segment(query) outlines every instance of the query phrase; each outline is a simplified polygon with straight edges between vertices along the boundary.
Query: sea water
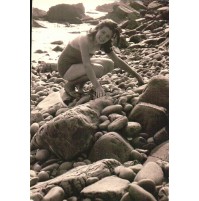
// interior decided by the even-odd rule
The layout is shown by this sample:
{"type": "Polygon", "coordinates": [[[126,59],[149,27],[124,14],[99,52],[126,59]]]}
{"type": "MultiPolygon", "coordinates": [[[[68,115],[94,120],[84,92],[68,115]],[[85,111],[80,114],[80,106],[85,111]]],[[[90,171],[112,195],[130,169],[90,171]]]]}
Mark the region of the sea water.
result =
{"type": "MultiPolygon", "coordinates": [[[[66,45],[68,41],[74,37],[79,33],[88,31],[93,25],[87,23],[79,24],[71,24],[69,27],[63,24],[57,23],[51,23],[47,21],[43,21],[37,20],[35,21],[47,28],[35,28],[33,27],[31,31],[31,60],[33,61],[37,61],[56,62],[61,52],[51,51],[57,46],[50,43],[57,41],[63,41],[63,45],[62,46],[66,45]],[[34,52],[38,50],[41,50],[45,53],[36,53],[34,52]]],[[[47,11],[48,11],[50,7],[56,5],[64,3],[66,4],[72,4],[83,3],[83,4],[85,8],[85,14],[90,16],[94,18],[95,19],[102,16],[106,15],[108,13],[96,11],[95,8],[99,5],[115,2],[115,0],[102,0],[98,1],[88,0],[73,0],[72,3],[71,2],[71,0],[32,0],[32,7],[47,11]]]]}

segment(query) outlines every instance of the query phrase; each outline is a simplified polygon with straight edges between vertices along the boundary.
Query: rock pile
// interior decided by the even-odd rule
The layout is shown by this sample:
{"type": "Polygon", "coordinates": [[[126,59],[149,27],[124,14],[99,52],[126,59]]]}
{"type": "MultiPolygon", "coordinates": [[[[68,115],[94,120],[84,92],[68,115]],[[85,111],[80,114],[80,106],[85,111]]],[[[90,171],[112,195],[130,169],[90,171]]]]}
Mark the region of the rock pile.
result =
{"type": "Polygon", "coordinates": [[[30,136],[31,140],[30,171],[31,199],[35,201],[114,201],[141,201],[145,200],[158,201],[168,200],[169,180],[169,158],[168,154],[169,136],[169,79],[168,46],[169,28],[167,16],[168,6],[168,1],[134,1],[121,1],[122,5],[114,7],[119,12],[124,12],[132,17],[127,19],[128,23],[121,23],[123,38],[127,47],[121,50],[118,55],[141,74],[145,81],[145,85],[138,87],[136,80],[120,69],[116,69],[99,79],[106,92],[106,97],[95,99],[93,95],[92,85],[89,81],[84,87],[85,93],[75,99],[65,97],[63,91],[64,81],[59,75],[54,65],[45,66],[39,65],[32,67],[31,88],[31,117],[30,136]],[[140,25],[130,29],[129,24],[133,20],[140,25]],[[133,19],[135,15],[128,10],[134,10],[142,16],[133,19]]]}

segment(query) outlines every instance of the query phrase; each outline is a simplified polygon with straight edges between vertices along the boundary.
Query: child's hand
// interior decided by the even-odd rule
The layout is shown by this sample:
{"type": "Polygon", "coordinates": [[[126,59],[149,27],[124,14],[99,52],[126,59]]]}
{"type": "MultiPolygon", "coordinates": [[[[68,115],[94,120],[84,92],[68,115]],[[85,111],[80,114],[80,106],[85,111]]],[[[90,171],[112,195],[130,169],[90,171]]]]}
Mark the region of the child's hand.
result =
{"type": "Polygon", "coordinates": [[[103,88],[100,86],[98,87],[97,87],[95,91],[96,91],[96,97],[98,98],[104,96],[105,96],[105,92],[103,88]]]}

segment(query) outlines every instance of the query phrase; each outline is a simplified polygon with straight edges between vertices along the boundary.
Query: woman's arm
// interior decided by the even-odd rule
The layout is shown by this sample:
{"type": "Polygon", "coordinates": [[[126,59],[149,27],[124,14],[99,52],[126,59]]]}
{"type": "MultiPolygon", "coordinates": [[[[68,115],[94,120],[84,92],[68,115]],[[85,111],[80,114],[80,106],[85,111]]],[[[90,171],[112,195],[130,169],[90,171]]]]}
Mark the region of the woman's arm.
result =
{"type": "Polygon", "coordinates": [[[125,62],[117,56],[114,52],[115,51],[112,51],[109,53],[106,54],[110,57],[109,58],[113,60],[115,67],[118,67],[132,75],[132,76],[137,78],[138,82],[139,85],[143,85],[144,83],[144,82],[141,76],[134,70],[125,62]]]}
{"type": "Polygon", "coordinates": [[[85,68],[85,70],[89,80],[91,81],[94,87],[96,92],[96,96],[98,97],[106,95],[98,80],[96,77],[95,73],[92,66],[90,59],[89,50],[89,43],[88,39],[86,35],[82,35],[84,36],[80,36],[79,41],[79,45],[82,57],[83,65],[85,68]]]}

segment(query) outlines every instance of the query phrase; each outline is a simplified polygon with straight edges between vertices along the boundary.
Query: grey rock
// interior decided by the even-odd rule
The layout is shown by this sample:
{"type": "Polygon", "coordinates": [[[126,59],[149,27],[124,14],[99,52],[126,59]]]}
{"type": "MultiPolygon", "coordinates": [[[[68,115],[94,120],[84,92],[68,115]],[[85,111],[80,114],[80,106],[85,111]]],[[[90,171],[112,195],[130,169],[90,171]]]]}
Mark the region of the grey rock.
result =
{"type": "Polygon", "coordinates": [[[117,160],[123,163],[129,160],[130,155],[133,148],[130,144],[121,137],[118,133],[114,132],[108,132],[97,140],[90,152],[89,159],[94,162],[95,161],[107,158],[112,158],[117,160]]]}
{"type": "Polygon", "coordinates": [[[134,180],[136,182],[138,182],[142,180],[143,179],[150,179],[157,185],[161,185],[163,181],[164,177],[164,174],[162,169],[157,163],[153,162],[150,162],[146,163],[143,167],[137,174],[134,180]]]}
{"type": "Polygon", "coordinates": [[[149,82],[144,91],[140,96],[139,98],[139,102],[144,102],[153,104],[163,107],[165,107],[167,110],[169,106],[169,80],[167,77],[160,75],[153,77],[149,82]]]}
{"type": "Polygon", "coordinates": [[[59,115],[42,126],[34,136],[31,141],[31,149],[43,148],[47,149],[54,153],[56,156],[65,160],[72,159],[76,156],[82,152],[87,150],[90,146],[92,141],[93,136],[97,129],[99,122],[99,118],[101,110],[107,105],[111,104],[111,99],[103,98],[99,98],[82,105],[80,105],[66,111],[66,112],[59,115]]]}
{"type": "Polygon", "coordinates": [[[158,131],[162,128],[168,125],[168,122],[167,111],[165,108],[157,106],[153,104],[141,102],[136,105],[130,113],[128,118],[130,121],[134,121],[140,123],[142,127],[142,132],[146,132],[150,136],[152,136],[158,131]]]}
{"type": "Polygon", "coordinates": [[[50,8],[47,13],[46,19],[51,22],[66,22],[78,24],[82,23],[80,19],[85,15],[85,9],[82,3],[78,3],[80,4],[72,4],[74,5],[66,4],[61,4],[50,7],[50,8]]]}
{"type": "Polygon", "coordinates": [[[78,192],[79,194],[86,186],[86,182],[88,178],[93,177],[97,177],[101,179],[105,177],[110,176],[114,174],[114,168],[122,164],[113,159],[105,159],[95,163],[87,165],[77,167],[57,177],[47,181],[38,183],[31,188],[31,194],[36,194],[51,188],[55,186],[59,186],[64,189],[65,193],[67,196],[71,196],[78,192]]]}
{"type": "Polygon", "coordinates": [[[100,198],[104,200],[114,201],[118,201],[122,198],[123,194],[127,192],[128,186],[130,183],[130,182],[124,179],[119,178],[115,176],[111,176],[104,178],[97,182],[91,185],[84,188],[81,192],[81,193],[84,197],[95,198],[100,198]]]}
{"type": "Polygon", "coordinates": [[[145,162],[145,164],[152,161],[155,162],[159,160],[160,160],[164,161],[169,162],[169,141],[167,141],[159,145],[153,149],[145,162]]]}

